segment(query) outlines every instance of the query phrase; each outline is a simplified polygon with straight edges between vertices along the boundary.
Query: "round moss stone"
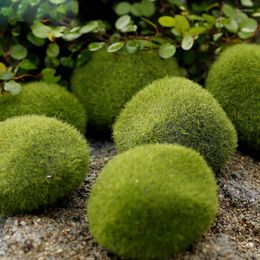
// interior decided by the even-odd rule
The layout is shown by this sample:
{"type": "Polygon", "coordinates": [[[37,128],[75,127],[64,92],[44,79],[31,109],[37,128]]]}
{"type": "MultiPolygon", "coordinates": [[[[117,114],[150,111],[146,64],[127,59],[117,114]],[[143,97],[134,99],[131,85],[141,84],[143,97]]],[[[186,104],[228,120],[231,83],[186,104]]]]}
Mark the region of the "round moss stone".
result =
{"type": "Polygon", "coordinates": [[[206,87],[214,96],[217,99],[233,122],[237,130],[240,144],[248,149],[256,151],[260,151],[260,46],[251,44],[237,44],[223,51],[212,66],[209,72],[206,82],[206,87]]]}
{"type": "Polygon", "coordinates": [[[118,255],[134,259],[166,259],[170,256],[183,250],[200,238],[210,227],[216,216],[218,203],[216,190],[217,188],[213,173],[203,158],[196,151],[182,146],[169,144],[154,144],[135,147],[115,157],[104,167],[92,189],[87,208],[87,214],[90,230],[96,240],[106,248],[118,255]]]}
{"type": "Polygon", "coordinates": [[[181,144],[194,149],[200,153],[214,170],[219,170],[228,161],[235,151],[237,140],[236,132],[232,124],[223,110],[213,96],[197,84],[187,79],[179,77],[166,78],[155,81],[147,87],[135,95],[131,101],[127,104],[115,123],[113,132],[116,145],[120,152],[137,145],[149,143],[174,143],[181,144]]]}
{"type": "Polygon", "coordinates": [[[121,51],[114,53],[109,53],[105,50],[101,50],[92,54],[91,60],[85,65],[75,70],[71,80],[72,90],[84,106],[87,112],[89,122],[96,131],[102,131],[110,129],[116,117],[126,102],[138,91],[154,80],[169,75],[178,75],[182,74],[175,60],[174,59],[162,60],[156,51],[140,51],[134,54],[130,54],[125,51],[121,51]]]}
{"type": "Polygon", "coordinates": [[[65,121],[74,126],[78,129],[83,133],[85,133],[86,125],[86,113],[83,106],[82,106],[74,95],[63,88],[55,84],[50,84],[42,82],[34,82],[32,83],[24,84],[22,88],[22,92],[18,95],[14,96],[10,94],[6,94],[0,95],[0,122],[8,118],[23,115],[35,114],[36,115],[45,115],[49,117],[55,117],[60,120],[65,121]]]}
{"type": "Polygon", "coordinates": [[[54,118],[50,118],[43,116],[23,116],[16,117],[0,122],[0,215],[4,215],[28,212],[53,203],[80,186],[87,173],[89,161],[89,155],[88,146],[83,136],[73,127],[54,118]]]}

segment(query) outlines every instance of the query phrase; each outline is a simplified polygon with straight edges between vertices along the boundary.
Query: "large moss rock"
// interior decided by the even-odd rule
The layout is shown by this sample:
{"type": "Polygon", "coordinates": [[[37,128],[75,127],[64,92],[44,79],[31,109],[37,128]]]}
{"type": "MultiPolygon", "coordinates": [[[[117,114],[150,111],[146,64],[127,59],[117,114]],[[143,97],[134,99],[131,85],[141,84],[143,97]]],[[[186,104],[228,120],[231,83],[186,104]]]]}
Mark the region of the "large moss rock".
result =
{"type": "Polygon", "coordinates": [[[221,107],[211,94],[195,83],[187,79],[178,77],[166,78],[155,81],[137,94],[125,107],[118,118],[113,131],[115,143],[120,152],[137,145],[149,143],[174,143],[181,144],[194,149],[200,153],[214,170],[220,170],[231,157],[235,151],[237,140],[236,132],[232,124],[221,107]]]}
{"type": "Polygon", "coordinates": [[[217,213],[217,204],[216,184],[213,173],[201,156],[192,149],[177,145],[165,144],[157,144],[136,147],[121,154],[112,159],[104,168],[98,177],[90,196],[87,209],[87,217],[90,229],[96,240],[107,249],[119,255],[132,259],[166,259],[170,256],[183,250],[200,238],[210,227],[217,213]]]}
{"type": "Polygon", "coordinates": [[[34,82],[23,85],[22,92],[18,95],[14,96],[9,94],[0,95],[0,122],[8,118],[16,116],[32,114],[41,115],[45,115],[49,117],[55,117],[59,119],[67,122],[74,126],[78,129],[83,133],[85,133],[86,127],[86,113],[83,107],[79,102],[75,96],[63,88],[55,84],[50,84],[42,82],[34,82]]]}
{"type": "Polygon", "coordinates": [[[154,80],[169,75],[179,75],[182,73],[174,59],[164,60],[160,59],[157,51],[143,51],[133,54],[129,54],[125,51],[120,51],[116,53],[108,53],[105,49],[94,53],[91,59],[87,64],[80,68],[76,69],[71,79],[72,90],[84,106],[87,112],[89,123],[93,126],[95,130],[100,131],[108,130],[112,125],[116,117],[126,102],[138,91],[154,80]]]}
{"type": "Polygon", "coordinates": [[[206,87],[214,96],[217,99],[233,122],[238,132],[239,140],[242,145],[248,149],[260,151],[260,46],[248,44],[239,44],[228,48],[222,52],[210,69],[206,82],[206,87]]]}
{"type": "Polygon", "coordinates": [[[24,116],[13,118],[0,122],[0,215],[20,213],[31,211],[47,205],[52,204],[78,187],[84,179],[87,173],[89,156],[88,151],[88,146],[83,136],[73,127],[54,118],[50,118],[43,116],[24,116]]]}

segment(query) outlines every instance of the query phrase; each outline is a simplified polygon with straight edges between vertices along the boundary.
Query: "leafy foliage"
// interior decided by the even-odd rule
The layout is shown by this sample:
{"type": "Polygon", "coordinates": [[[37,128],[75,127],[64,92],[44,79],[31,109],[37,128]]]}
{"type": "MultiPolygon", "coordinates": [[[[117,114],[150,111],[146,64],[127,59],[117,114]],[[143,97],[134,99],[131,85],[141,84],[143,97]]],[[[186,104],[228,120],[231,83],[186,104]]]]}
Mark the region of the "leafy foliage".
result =
{"type": "MultiPolygon", "coordinates": [[[[145,0],[113,1],[109,0],[99,1],[94,4],[88,2],[73,0],[25,0],[21,1],[9,0],[2,0],[0,7],[0,87],[1,92],[9,91],[10,87],[5,87],[6,82],[11,84],[34,79],[41,79],[47,82],[68,85],[69,75],[74,68],[85,63],[89,57],[89,52],[98,51],[108,45],[108,52],[115,52],[125,48],[130,54],[147,49],[157,49],[161,58],[166,60],[175,55],[180,64],[186,68],[190,77],[197,81],[202,81],[206,74],[207,69],[215,54],[230,44],[245,41],[253,41],[258,37],[259,27],[257,23],[260,16],[260,8],[250,0],[241,0],[239,5],[234,6],[234,1],[223,3],[219,1],[202,1],[195,3],[190,1],[170,0],[157,1],[145,0]],[[92,5],[96,7],[97,13],[101,15],[93,20],[88,20],[88,15],[80,20],[79,12],[85,6],[91,9],[92,5]],[[110,10],[112,5],[114,12],[110,10]]],[[[20,91],[11,91],[16,94],[20,91]]]]}
{"type": "Polygon", "coordinates": [[[213,173],[204,160],[198,153],[191,149],[176,145],[148,145],[136,147],[113,158],[103,169],[92,189],[88,204],[87,217],[90,229],[96,240],[106,248],[120,256],[124,256],[128,259],[168,259],[172,255],[186,248],[201,237],[209,228],[217,213],[217,204],[216,184],[213,173]]]}
{"type": "Polygon", "coordinates": [[[0,207],[0,215],[6,215],[27,212],[55,203],[58,199],[62,198],[75,189],[77,189],[86,176],[89,162],[88,146],[85,139],[76,129],[71,126],[56,119],[43,116],[24,116],[8,119],[0,124],[0,150],[1,154],[0,163],[0,198],[1,202],[0,207]]]}
{"type": "Polygon", "coordinates": [[[138,145],[156,143],[175,143],[187,146],[192,148],[199,152],[203,156],[214,171],[221,169],[234,153],[236,146],[237,138],[235,129],[223,110],[213,96],[198,85],[187,79],[178,77],[168,77],[155,81],[137,93],[125,106],[116,121],[113,132],[116,147],[121,151],[129,149],[138,145]]]}

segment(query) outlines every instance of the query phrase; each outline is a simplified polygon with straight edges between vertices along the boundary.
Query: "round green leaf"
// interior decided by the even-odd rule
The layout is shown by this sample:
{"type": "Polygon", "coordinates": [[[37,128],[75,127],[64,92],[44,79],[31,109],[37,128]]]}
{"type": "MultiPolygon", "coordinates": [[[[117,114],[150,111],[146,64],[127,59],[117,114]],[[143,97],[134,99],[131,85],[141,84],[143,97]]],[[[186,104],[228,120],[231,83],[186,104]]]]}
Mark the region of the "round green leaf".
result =
{"type": "Polygon", "coordinates": [[[176,30],[182,33],[183,33],[189,30],[190,29],[190,25],[189,22],[185,16],[180,15],[176,15],[175,18],[175,22],[176,20],[175,26],[176,30]]]}
{"type": "Polygon", "coordinates": [[[229,31],[233,33],[236,33],[238,30],[239,26],[236,20],[231,19],[227,19],[227,20],[224,24],[225,28],[229,31]]]}
{"type": "Polygon", "coordinates": [[[126,43],[126,48],[128,53],[132,54],[137,52],[138,51],[140,46],[138,42],[133,40],[129,41],[126,43]]]}
{"type": "Polygon", "coordinates": [[[56,70],[51,68],[46,68],[42,70],[43,81],[50,83],[56,83],[60,80],[60,76],[55,76],[56,70]]]}
{"type": "Polygon", "coordinates": [[[164,27],[173,27],[175,24],[175,19],[173,17],[169,16],[163,16],[159,18],[159,24],[164,27]]]}
{"type": "Polygon", "coordinates": [[[112,44],[107,48],[107,52],[111,53],[119,51],[124,45],[124,43],[122,42],[117,42],[112,44]]]}
{"type": "Polygon", "coordinates": [[[80,29],[79,33],[83,34],[87,33],[92,32],[97,29],[99,25],[97,21],[91,21],[89,22],[80,29]]]}
{"type": "Polygon", "coordinates": [[[5,90],[9,92],[13,95],[17,95],[20,94],[20,93],[22,89],[21,84],[18,83],[12,80],[11,81],[5,82],[4,87],[5,90]]]}
{"type": "Polygon", "coordinates": [[[55,43],[50,43],[48,46],[47,51],[46,49],[47,55],[47,56],[51,58],[54,58],[58,56],[60,51],[59,45],[55,43]]]}
{"type": "Polygon", "coordinates": [[[244,20],[240,23],[240,26],[241,32],[246,33],[254,33],[256,30],[258,25],[256,21],[257,20],[251,19],[253,18],[249,18],[244,20]]]}
{"type": "Polygon", "coordinates": [[[31,62],[30,60],[26,59],[25,59],[21,61],[19,65],[20,68],[26,70],[32,70],[37,69],[36,65],[31,62]]]}
{"type": "Polygon", "coordinates": [[[27,40],[36,46],[43,46],[45,43],[45,39],[36,37],[31,31],[28,35],[27,33],[27,40]]]}
{"type": "Polygon", "coordinates": [[[131,10],[131,4],[127,2],[122,2],[118,4],[117,4],[115,8],[115,10],[116,14],[121,16],[122,15],[128,14],[131,10]]]}
{"type": "Polygon", "coordinates": [[[48,1],[54,4],[59,4],[64,3],[67,1],[65,0],[50,0],[48,1]]]}
{"type": "Polygon", "coordinates": [[[170,58],[174,55],[176,51],[176,47],[173,45],[169,43],[164,43],[166,44],[162,44],[159,49],[159,54],[161,58],[166,59],[170,58]]]}
{"type": "Polygon", "coordinates": [[[13,46],[10,49],[10,53],[11,57],[17,60],[19,60],[24,59],[27,55],[28,54],[27,50],[24,46],[20,44],[17,44],[13,46]]]}
{"type": "Polygon", "coordinates": [[[116,28],[119,30],[121,30],[128,26],[131,22],[131,17],[128,15],[123,15],[125,16],[120,16],[122,17],[118,18],[115,24],[116,28]]]}
{"type": "Polygon", "coordinates": [[[104,42],[93,42],[88,45],[88,49],[91,51],[97,51],[102,48],[105,44],[104,42]]]}
{"type": "Polygon", "coordinates": [[[194,43],[194,40],[192,36],[191,35],[187,35],[182,39],[181,46],[183,50],[190,50],[192,47],[194,43]]]}
{"type": "Polygon", "coordinates": [[[1,62],[0,63],[0,75],[4,73],[4,71],[5,73],[7,69],[5,64],[1,62]]]}
{"type": "Polygon", "coordinates": [[[246,6],[250,7],[254,5],[254,3],[250,0],[241,0],[241,4],[244,6],[246,6]]]}
{"type": "Polygon", "coordinates": [[[237,13],[235,9],[231,6],[227,4],[224,4],[223,7],[223,11],[226,16],[232,19],[233,19],[235,18],[237,13]]]}
{"type": "Polygon", "coordinates": [[[12,79],[15,75],[14,73],[9,71],[6,71],[1,74],[0,75],[0,79],[5,81],[8,80],[12,79]]]}
{"type": "Polygon", "coordinates": [[[34,35],[39,38],[48,38],[49,34],[52,30],[52,28],[43,24],[40,22],[35,22],[32,26],[31,28],[34,35]]]}
{"type": "Polygon", "coordinates": [[[142,16],[148,17],[152,16],[155,12],[156,8],[155,7],[155,3],[154,5],[153,1],[149,0],[142,0],[140,4],[141,12],[142,12],[142,16]]]}

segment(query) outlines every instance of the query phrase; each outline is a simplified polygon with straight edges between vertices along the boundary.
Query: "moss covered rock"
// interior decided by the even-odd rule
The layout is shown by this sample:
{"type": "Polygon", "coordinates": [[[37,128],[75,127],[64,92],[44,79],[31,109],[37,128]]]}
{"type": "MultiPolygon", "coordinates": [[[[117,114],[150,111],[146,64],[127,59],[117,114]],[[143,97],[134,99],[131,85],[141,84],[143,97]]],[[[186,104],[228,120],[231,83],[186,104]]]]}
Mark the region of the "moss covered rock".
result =
{"type": "Polygon", "coordinates": [[[59,86],[54,84],[50,84],[42,82],[32,82],[24,85],[22,91],[19,95],[15,96],[8,94],[0,95],[0,122],[8,118],[16,116],[32,114],[42,115],[43,114],[50,117],[56,117],[59,119],[67,122],[79,129],[83,133],[85,133],[86,123],[86,114],[84,109],[75,96],[67,91],[63,88],[59,86]]]}
{"type": "Polygon", "coordinates": [[[21,117],[16,117],[0,122],[0,215],[20,213],[30,211],[53,203],[78,187],[84,179],[87,173],[89,156],[87,143],[81,134],[73,127],[54,118],[50,118],[43,116],[23,116],[21,117]]]}
{"type": "Polygon", "coordinates": [[[204,156],[211,167],[215,170],[220,169],[231,157],[236,147],[237,139],[235,129],[223,110],[215,99],[205,90],[197,84],[187,79],[177,77],[167,78],[158,80],[139,92],[125,107],[118,118],[114,126],[114,140],[119,151],[123,151],[137,145],[149,143],[174,143],[181,144],[194,149],[204,156]]]}
{"type": "Polygon", "coordinates": [[[247,44],[239,44],[228,48],[222,52],[216,61],[212,66],[209,72],[206,84],[207,89],[212,93],[222,106],[236,127],[238,132],[239,140],[242,145],[250,149],[260,151],[260,46],[247,44]]]}
{"type": "Polygon", "coordinates": [[[116,117],[124,105],[132,96],[135,93],[152,81],[156,79],[161,78],[167,75],[177,75],[181,74],[175,59],[164,60],[160,59],[157,51],[144,51],[133,54],[129,54],[125,51],[121,51],[116,53],[109,53],[105,50],[103,51],[99,51],[94,53],[91,60],[84,66],[76,70],[72,77],[71,83],[74,93],[85,107],[87,112],[89,123],[97,130],[108,130],[112,125],[116,117]]]}
{"type": "Polygon", "coordinates": [[[88,202],[87,215],[91,232],[99,243],[116,254],[134,259],[164,259],[186,248],[200,237],[208,230],[216,215],[217,209],[217,203],[216,184],[212,171],[202,157],[192,149],[177,145],[165,144],[155,144],[136,147],[117,156],[105,166],[94,185],[88,202]]]}

